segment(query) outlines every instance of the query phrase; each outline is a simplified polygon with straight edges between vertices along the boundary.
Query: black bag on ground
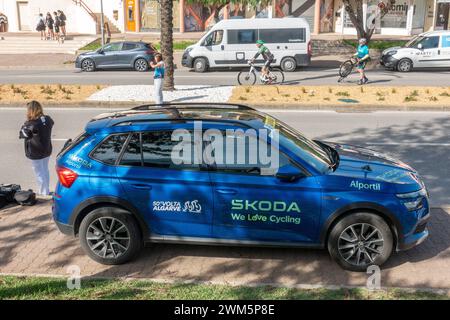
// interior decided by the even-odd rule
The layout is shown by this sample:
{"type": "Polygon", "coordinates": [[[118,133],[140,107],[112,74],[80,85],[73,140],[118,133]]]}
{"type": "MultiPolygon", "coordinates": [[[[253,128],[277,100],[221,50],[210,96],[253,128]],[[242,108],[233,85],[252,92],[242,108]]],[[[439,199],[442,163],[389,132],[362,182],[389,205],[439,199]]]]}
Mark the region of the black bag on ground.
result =
{"type": "Polygon", "coordinates": [[[0,184],[0,196],[5,197],[3,198],[7,201],[5,202],[14,202],[14,197],[16,192],[20,191],[21,189],[20,185],[14,184],[0,184]]]}
{"type": "Polygon", "coordinates": [[[7,199],[2,195],[0,195],[0,209],[7,205],[9,203],[5,200],[7,199]]]}
{"type": "Polygon", "coordinates": [[[26,191],[19,191],[15,193],[14,200],[18,203],[23,206],[31,206],[35,204],[36,204],[36,195],[32,190],[28,190],[26,191]]]}

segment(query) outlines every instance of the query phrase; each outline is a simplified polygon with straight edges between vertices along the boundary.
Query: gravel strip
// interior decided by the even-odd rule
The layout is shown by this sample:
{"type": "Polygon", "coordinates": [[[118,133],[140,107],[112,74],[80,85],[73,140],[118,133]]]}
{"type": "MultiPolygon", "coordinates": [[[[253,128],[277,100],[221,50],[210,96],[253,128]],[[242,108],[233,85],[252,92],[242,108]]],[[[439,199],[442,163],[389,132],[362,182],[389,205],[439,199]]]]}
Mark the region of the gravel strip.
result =
{"type": "MultiPolygon", "coordinates": [[[[163,93],[165,102],[227,102],[231,96],[234,86],[218,86],[196,85],[176,86],[176,91],[165,91],[163,93]]],[[[153,96],[153,85],[124,85],[120,86],[111,86],[95,93],[86,100],[90,101],[133,102],[133,101],[144,102],[149,102],[154,101],[153,96]]]]}

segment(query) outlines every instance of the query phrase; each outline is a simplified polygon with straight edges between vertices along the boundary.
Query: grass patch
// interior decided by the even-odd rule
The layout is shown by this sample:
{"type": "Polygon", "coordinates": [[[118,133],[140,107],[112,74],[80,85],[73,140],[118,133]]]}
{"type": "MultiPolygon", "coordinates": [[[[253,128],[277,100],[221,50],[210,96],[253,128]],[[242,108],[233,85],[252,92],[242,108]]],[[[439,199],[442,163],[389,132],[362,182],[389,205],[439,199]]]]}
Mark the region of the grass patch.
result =
{"type": "MultiPolygon", "coordinates": [[[[173,44],[173,50],[176,51],[184,51],[187,47],[196,43],[197,41],[182,40],[180,41],[174,41],[173,44]]],[[[81,48],[80,50],[87,51],[94,51],[100,48],[101,46],[101,39],[98,39],[94,41],[81,48]]],[[[158,42],[151,42],[158,51],[160,50],[160,43],[158,42]]],[[[144,41],[142,42],[146,42],[148,41],[144,41]]],[[[120,41],[122,40],[117,40],[120,41]]]]}
{"type": "Polygon", "coordinates": [[[427,299],[439,300],[450,299],[447,295],[421,291],[413,292],[397,289],[393,289],[374,291],[369,291],[365,289],[340,289],[334,290],[322,288],[318,289],[305,289],[281,288],[268,286],[256,287],[192,284],[165,284],[142,280],[82,280],[80,290],[67,290],[66,279],[34,277],[0,276],[0,299],[58,299],[62,300],[93,299],[131,299],[141,300],[164,299],[190,299],[208,300],[239,299],[298,299],[313,300],[320,299],[347,300],[387,299],[391,300],[414,299],[426,300],[427,299]]]}
{"type": "Polygon", "coordinates": [[[337,96],[350,97],[350,94],[346,91],[340,91],[335,94],[337,96]]]}
{"type": "MultiPolygon", "coordinates": [[[[396,40],[392,41],[386,40],[371,40],[368,45],[370,49],[374,49],[383,50],[387,49],[391,47],[401,46],[405,45],[407,41],[396,40]]],[[[343,41],[344,44],[357,48],[359,44],[357,40],[353,40],[345,39],[343,41]]]]}

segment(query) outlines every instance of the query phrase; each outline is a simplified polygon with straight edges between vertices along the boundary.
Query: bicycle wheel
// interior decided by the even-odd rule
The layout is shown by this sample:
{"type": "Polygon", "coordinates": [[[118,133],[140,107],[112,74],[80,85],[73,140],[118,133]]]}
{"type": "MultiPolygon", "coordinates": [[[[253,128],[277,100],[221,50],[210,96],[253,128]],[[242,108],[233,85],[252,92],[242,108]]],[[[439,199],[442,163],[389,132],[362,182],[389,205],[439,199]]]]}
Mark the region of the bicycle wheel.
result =
{"type": "Polygon", "coordinates": [[[255,72],[252,72],[240,71],[237,78],[239,84],[242,85],[254,85],[256,82],[256,76],[255,72]]]}
{"type": "Polygon", "coordinates": [[[270,70],[270,76],[271,76],[273,80],[269,83],[274,84],[283,84],[285,79],[284,74],[280,69],[276,68],[270,70]]]}
{"type": "Polygon", "coordinates": [[[346,78],[352,71],[354,66],[351,60],[346,60],[348,61],[343,62],[340,67],[339,72],[340,77],[342,78],[346,78]]]}

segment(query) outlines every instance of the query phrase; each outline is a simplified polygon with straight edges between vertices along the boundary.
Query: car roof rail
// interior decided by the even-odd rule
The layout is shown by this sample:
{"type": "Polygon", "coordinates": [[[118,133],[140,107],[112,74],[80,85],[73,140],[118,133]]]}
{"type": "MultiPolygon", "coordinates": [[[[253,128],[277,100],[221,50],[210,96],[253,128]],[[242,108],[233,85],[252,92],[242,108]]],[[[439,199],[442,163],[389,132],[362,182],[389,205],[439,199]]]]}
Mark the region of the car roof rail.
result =
{"type": "Polygon", "coordinates": [[[247,110],[257,110],[249,106],[238,104],[229,103],[225,103],[193,102],[188,103],[176,103],[154,104],[150,104],[142,105],[135,107],[131,108],[130,110],[142,111],[147,110],[152,111],[164,109],[186,109],[194,107],[198,107],[203,108],[211,107],[223,109],[247,110]]]}

